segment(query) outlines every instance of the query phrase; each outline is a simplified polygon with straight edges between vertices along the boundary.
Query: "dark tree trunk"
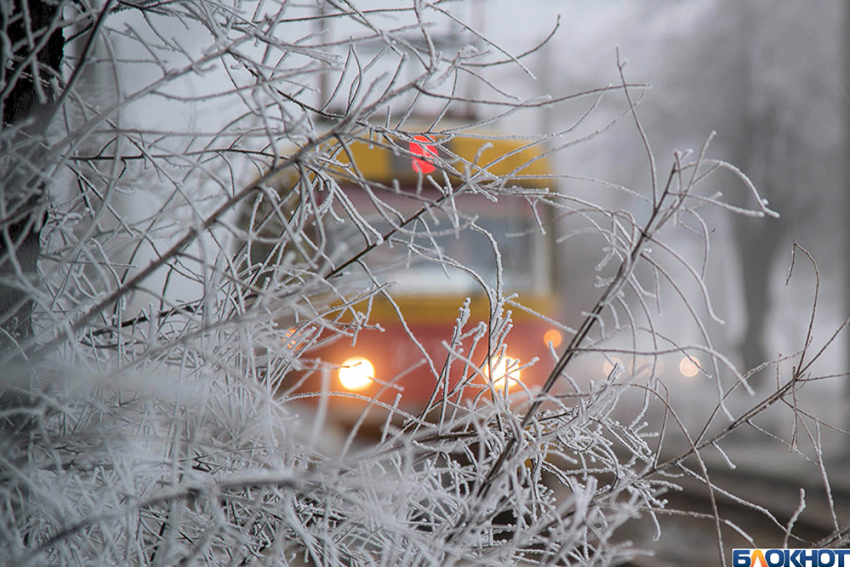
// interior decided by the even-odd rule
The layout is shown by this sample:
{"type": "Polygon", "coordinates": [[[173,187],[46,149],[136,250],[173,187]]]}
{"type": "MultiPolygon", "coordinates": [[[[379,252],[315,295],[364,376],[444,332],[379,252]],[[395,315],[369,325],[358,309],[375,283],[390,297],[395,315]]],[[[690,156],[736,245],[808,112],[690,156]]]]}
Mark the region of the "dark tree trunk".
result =
{"type": "Polygon", "coordinates": [[[0,190],[3,208],[0,220],[0,352],[13,348],[32,335],[33,287],[35,283],[40,249],[40,231],[45,218],[44,181],[40,176],[42,169],[39,159],[45,148],[45,114],[51,111],[53,88],[60,76],[65,41],[60,27],[62,2],[38,0],[0,0],[10,5],[0,12],[2,31],[5,35],[5,41],[0,42],[4,66],[2,70],[4,89],[0,98],[3,120],[3,131],[0,137],[0,154],[5,154],[0,190]]]}
{"type": "MultiPolygon", "coordinates": [[[[756,78],[757,70],[752,59],[756,48],[754,31],[759,25],[758,10],[752,6],[741,6],[740,19],[742,54],[730,73],[735,79],[737,87],[736,104],[740,107],[741,117],[737,122],[730,161],[740,167],[752,180],[762,197],[766,198],[774,208],[781,207],[783,200],[782,190],[788,181],[782,178],[789,166],[776,150],[781,137],[789,135],[779,125],[779,108],[769,104],[760,107],[756,104],[759,94],[756,78]]],[[[771,359],[766,346],[767,321],[772,307],[770,275],[789,223],[787,216],[792,211],[780,210],[784,217],[755,219],[734,214],[733,222],[743,281],[746,321],[745,330],[738,347],[743,366],[741,370],[747,372],[771,359]]],[[[732,192],[734,204],[752,209],[755,205],[747,191],[732,192]]],[[[752,386],[765,385],[768,372],[762,371],[750,378],[752,386]]]]}
{"type": "MultiPolygon", "coordinates": [[[[742,270],[746,308],[746,326],[739,348],[743,361],[743,370],[748,371],[769,360],[766,344],[767,321],[772,303],[770,295],[770,276],[780,244],[782,232],[776,219],[758,219],[744,218],[736,221],[736,230],[742,270]]],[[[764,383],[764,376],[762,372],[751,379],[752,385],[760,385],[764,383]]]]}
{"type": "MultiPolygon", "coordinates": [[[[787,217],[754,219],[737,215],[734,219],[735,231],[743,281],[746,319],[745,330],[739,346],[739,351],[743,364],[742,371],[747,372],[771,359],[766,347],[767,322],[772,306],[770,283],[770,275],[788,226],[787,217]]],[[[782,135],[777,128],[776,112],[770,109],[757,115],[751,114],[744,122],[745,131],[741,136],[733,161],[742,165],[757,187],[762,197],[766,197],[772,203],[777,202],[778,179],[786,169],[775,154],[773,146],[777,137],[782,135]]],[[[763,371],[751,377],[750,381],[753,386],[764,385],[767,373],[763,371]]],[[[736,204],[752,207],[753,203],[742,199],[736,204]]],[[[786,210],[779,212],[785,215],[794,214],[786,210]]]]}

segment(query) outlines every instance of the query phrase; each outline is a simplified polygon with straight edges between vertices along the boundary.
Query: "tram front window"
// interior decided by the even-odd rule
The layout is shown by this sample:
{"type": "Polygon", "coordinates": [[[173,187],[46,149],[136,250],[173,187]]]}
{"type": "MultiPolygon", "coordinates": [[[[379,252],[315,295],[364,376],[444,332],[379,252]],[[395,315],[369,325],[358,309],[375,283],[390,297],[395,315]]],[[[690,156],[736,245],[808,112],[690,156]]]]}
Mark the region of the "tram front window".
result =
{"type": "MultiPolygon", "coordinates": [[[[380,282],[394,282],[393,289],[397,292],[415,294],[443,294],[474,293],[482,289],[473,276],[464,270],[450,266],[453,262],[475,273],[490,286],[496,286],[497,262],[493,242],[497,245],[501,258],[504,290],[512,292],[531,291],[535,286],[535,258],[543,254],[532,219],[505,205],[489,203],[460,222],[461,229],[456,231],[445,214],[410,224],[391,238],[391,243],[385,243],[368,255],[370,269],[380,282]],[[438,250],[446,261],[439,263],[438,250]],[[475,226],[468,226],[473,218],[475,226]]],[[[392,227],[384,218],[372,216],[368,220],[373,228],[385,235],[392,227]]],[[[349,228],[340,237],[352,243],[360,233],[349,228]]]]}
{"type": "MultiPolygon", "coordinates": [[[[526,233],[532,228],[526,223],[517,222],[521,219],[510,219],[491,216],[479,216],[474,225],[490,234],[468,228],[456,234],[447,234],[435,238],[433,243],[427,238],[420,237],[413,240],[429,258],[436,258],[434,243],[438,246],[441,253],[447,258],[464,266],[479,276],[490,286],[495,286],[497,270],[496,256],[492,242],[495,241],[501,256],[503,285],[512,292],[531,288],[531,258],[533,235],[526,233]]],[[[401,291],[437,293],[441,291],[450,292],[478,288],[478,284],[470,274],[457,268],[448,268],[444,271],[442,266],[432,261],[411,256],[411,268],[395,270],[386,278],[397,281],[401,291]]],[[[406,250],[395,243],[397,254],[406,257],[406,250]]]]}

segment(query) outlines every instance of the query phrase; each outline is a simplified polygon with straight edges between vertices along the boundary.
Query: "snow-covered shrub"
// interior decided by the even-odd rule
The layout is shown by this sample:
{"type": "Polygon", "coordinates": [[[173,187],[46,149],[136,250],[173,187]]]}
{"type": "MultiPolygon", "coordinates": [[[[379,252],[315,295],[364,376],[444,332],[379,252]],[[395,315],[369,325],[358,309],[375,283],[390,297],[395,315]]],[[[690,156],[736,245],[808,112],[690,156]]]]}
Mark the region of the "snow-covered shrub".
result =
{"type": "Polygon", "coordinates": [[[34,302],[32,315],[4,316],[0,553],[13,564],[418,565],[542,563],[609,566],[636,552],[614,536],[624,522],[653,516],[680,460],[660,464],[658,454],[672,431],[690,440],[693,453],[720,437],[686,436],[665,399],[664,356],[701,355],[699,371],[716,381],[718,409],[727,390],[745,382],[726,359],[714,350],[699,319],[712,313],[702,282],[704,268],[694,268],[659,236],[662,228],[709,233],[695,209],[706,204],[734,209],[702,190],[702,182],[718,167],[732,171],[753,205],[739,214],[773,214],[740,172],[699,152],[677,155],[663,176],[650,153],[651,181],[646,191],[600,183],[600,203],[573,196],[560,174],[524,174],[544,159],[554,163],[576,143],[605,129],[582,130],[603,95],[620,101],[623,113],[613,123],[638,122],[634,101],[643,87],[623,82],[569,95],[520,101],[486,79],[491,67],[512,66],[530,76],[523,62],[463,23],[449,3],[413,1],[379,7],[347,1],[300,6],[288,2],[4,2],[11,65],[6,66],[5,104],[20,107],[27,92],[35,104],[6,120],[2,136],[4,305],[34,302]],[[535,212],[525,235],[555,237],[562,248],[589,231],[600,239],[599,297],[574,330],[550,320],[568,338],[537,365],[553,367],[540,381],[507,392],[489,377],[524,305],[507,284],[499,230],[457,203],[468,195],[535,212]],[[404,267],[426,263],[475,284],[467,294],[484,298],[486,317],[461,298],[454,330],[447,329],[436,359],[406,324],[410,347],[421,356],[430,398],[413,400],[388,380],[389,398],[362,401],[352,419],[329,390],[338,367],[314,356],[322,347],[381,330],[371,309],[381,301],[405,320],[383,260],[387,253],[404,267]],[[568,131],[519,138],[497,128],[500,118],[546,105],[585,108],[568,131]],[[363,148],[382,148],[386,155],[420,165],[413,186],[381,181],[359,169],[355,154],[363,148]],[[684,313],[702,333],[695,345],[658,332],[654,323],[662,292],[683,297],[684,313]],[[478,236],[491,246],[492,274],[450,256],[443,244],[478,236]],[[15,261],[9,250],[23,251],[21,234],[40,235],[39,276],[15,261]],[[64,38],[64,64],[33,57],[50,49],[58,29],[64,38]],[[512,155],[486,158],[488,147],[508,138],[520,140],[512,155]],[[608,356],[610,370],[594,379],[581,358],[608,356]],[[641,394],[627,420],[614,410],[625,391],[641,394]],[[479,151],[470,157],[452,151],[453,139],[477,139],[479,151]],[[698,293],[691,298],[671,274],[684,273],[698,293]],[[396,207],[399,194],[417,204],[412,213],[396,207]],[[624,207],[602,205],[619,193],[624,207]],[[647,422],[660,406],[663,419],[647,422]]]}

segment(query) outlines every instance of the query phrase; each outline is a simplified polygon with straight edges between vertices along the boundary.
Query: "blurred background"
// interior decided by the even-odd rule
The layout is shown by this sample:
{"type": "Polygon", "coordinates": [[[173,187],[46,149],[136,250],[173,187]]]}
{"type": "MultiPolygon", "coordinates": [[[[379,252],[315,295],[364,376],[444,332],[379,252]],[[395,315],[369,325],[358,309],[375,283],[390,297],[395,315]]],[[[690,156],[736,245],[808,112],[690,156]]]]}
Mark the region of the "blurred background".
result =
{"type": "MultiPolygon", "coordinates": [[[[822,282],[817,335],[821,341],[837,329],[845,318],[844,276],[845,236],[843,133],[847,103],[842,84],[843,9],[839,1],[803,5],[791,2],[729,1],[688,2],[664,0],[652,2],[538,2],[517,11],[511,2],[480,2],[481,17],[492,37],[520,54],[546,35],[559,20],[559,31],[529,64],[544,91],[556,95],[619,81],[615,50],[627,64],[624,70],[627,81],[651,85],[637,108],[662,176],[672,167],[674,150],[698,150],[713,130],[717,132],[708,156],[728,160],[747,174],[781,219],[751,219],[707,209],[703,212],[712,232],[707,277],[717,314],[727,324],[710,328],[720,351],[735,350],[739,366],[749,369],[782,353],[787,355],[801,348],[812,306],[814,275],[807,265],[785,286],[791,262],[792,240],[806,248],[818,262],[822,282]]],[[[561,173],[602,179],[644,191],[649,183],[648,160],[632,121],[621,120],[604,136],[561,153],[556,163],[561,173]]],[[[573,113],[546,109],[537,125],[517,119],[508,130],[565,130],[574,118],[573,113]]],[[[572,254],[561,259],[560,281],[570,297],[585,297],[589,291],[575,280],[583,259],[572,254]]],[[[732,176],[720,175],[711,182],[732,203],[745,204],[749,198],[732,176]]],[[[624,101],[617,94],[604,101],[599,122],[584,126],[589,131],[622,112],[624,101]]],[[[845,367],[845,348],[833,349],[823,371],[836,372],[845,367]]],[[[594,191],[579,183],[566,181],[562,191],[594,191]]]]}
{"type": "MultiPolygon", "coordinates": [[[[745,172],[781,218],[754,219],[707,207],[701,210],[712,237],[705,277],[720,324],[706,318],[713,345],[746,371],[782,355],[793,355],[804,346],[817,280],[809,262],[798,256],[793,279],[788,280],[794,241],[809,251],[817,262],[820,275],[820,295],[812,342],[819,347],[840,327],[847,315],[846,237],[846,152],[844,148],[847,102],[843,53],[847,23],[841,1],[810,3],[720,0],[693,2],[660,0],[651,2],[612,1],[600,2],[539,1],[517,10],[513,2],[478,2],[480,24],[497,41],[519,54],[531,48],[559,24],[555,36],[526,63],[537,77],[538,92],[525,91],[520,96],[557,95],[621,82],[617,65],[618,51],[628,83],[649,83],[652,88],[641,95],[638,111],[662,179],[673,166],[673,151],[698,150],[712,132],[716,132],[707,156],[728,161],[745,172]]],[[[650,183],[648,159],[632,119],[619,120],[601,136],[559,153],[555,163],[561,174],[609,181],[646,193],[650,183]]],[[[566,302],[566,319],[574,324],[581,311],[598,294],[586,270],[599,259],[590,239],[582,247],[579,241],[559,249],[558,285],[566,302]]],[[[567,130],[583,109],[571,103],[539,112],[539,122],[506,119],[507,130],[533,133],[567,130]]],[[[823,414],[846,426],[844,378],[812,388],[823,414]]],[[[681,315],[675,294],[668,292],[660,328],[686,342],[698,333],[681,315]]],[[[847,371],[849,336],[844,332],[811,370],[824,376],[847,371]]],[[[710,180],[712,191],[722,192],[727,202],[742,206],[753,201],[741,184],[732,174],[720,173],[710,180]]],[[[580,126],[586,136],[620,115],[626,106],[623,95],[613,94],[603,100],[594,119],[580,126]]],[[[692,258],[702,253],[699,235],[680,230],[672,241],[680,252],[692,258]]],[[[559,190],[590,197],[603,192],[597,184],[567,179],[559,190]]],[[[776,384],[776,367],[770,367],[752,378],[762,389],[776,384]]],[[[700,406],[698,376],[680,392],[700,406]]],[[[493,82],[529,86],[529,82],[493,82]]]]}

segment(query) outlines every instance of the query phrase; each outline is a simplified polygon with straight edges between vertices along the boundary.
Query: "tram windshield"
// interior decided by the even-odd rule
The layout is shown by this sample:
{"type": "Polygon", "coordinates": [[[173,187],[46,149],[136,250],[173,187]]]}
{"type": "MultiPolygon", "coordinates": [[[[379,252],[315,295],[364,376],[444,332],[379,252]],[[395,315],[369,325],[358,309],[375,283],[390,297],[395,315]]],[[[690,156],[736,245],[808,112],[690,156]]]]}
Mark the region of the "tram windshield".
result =
{"type": "MultiPolygon", "coordinates": [[[[368,266],[380,283],[394,282],[393,288],[396,292],[428,295],[471,293],[482,290],[471,270],[491,287],[496,287],[498,266],[494,243],[500,253],[502,284],[507,292],[542,291],[546,278],[541,269],[546,260],[544,246],[528,206],[521,207],[515,202],[491,202],[482,197],[471,196],[458,206],[459,214],[454,223],[446,212],[438,210],[424,214],[397,231],[387,242],[370,252],[368,266]],[[464,266],[467,270],[452,265],[464,266]]],[[[362,250],[366,245],[362,230],[349,221],[336,238],[362,250]]],[[[384,236],[400,221],[395,214],[392,223],[378,212],[365,218],[371,226],[384,236]]],[[[418,212],[416,207],[393,207],[401,216],[401,222],[418,212]]]]}

